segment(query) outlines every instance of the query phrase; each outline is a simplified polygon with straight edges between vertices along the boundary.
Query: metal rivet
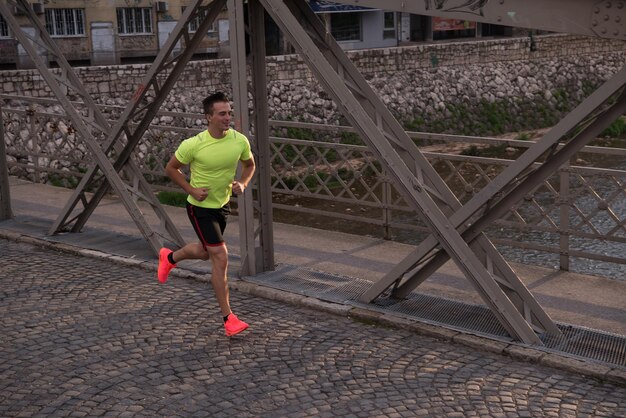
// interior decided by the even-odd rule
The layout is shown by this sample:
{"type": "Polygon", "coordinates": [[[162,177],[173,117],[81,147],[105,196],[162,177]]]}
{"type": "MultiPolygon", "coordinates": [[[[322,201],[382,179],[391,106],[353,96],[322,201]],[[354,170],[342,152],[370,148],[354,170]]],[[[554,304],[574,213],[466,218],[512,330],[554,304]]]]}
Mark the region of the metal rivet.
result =
{"type": "Polygon", "coordinates": [[[604,17],[604,21],[608,21],[610,19],[609,15],[605,15],[604,17]]]}
{"type": "Polygon", "coordinates": [[[594,14],[598,14],[600,13],[600,9],[597,7],[595,7],[593,12],[594,14]]]}
{"type": "Polygon", "coordinates": [[[605,7],[607,8],[611,8],[612,5],[610,1],[608,1],[605,3],[605,7]]]}
{"type": "Polygon", "coordinates": [[[615,22],[618,23],[622,20],[621,19],[620,16],[616,16],[615,18],[615,22]]]}

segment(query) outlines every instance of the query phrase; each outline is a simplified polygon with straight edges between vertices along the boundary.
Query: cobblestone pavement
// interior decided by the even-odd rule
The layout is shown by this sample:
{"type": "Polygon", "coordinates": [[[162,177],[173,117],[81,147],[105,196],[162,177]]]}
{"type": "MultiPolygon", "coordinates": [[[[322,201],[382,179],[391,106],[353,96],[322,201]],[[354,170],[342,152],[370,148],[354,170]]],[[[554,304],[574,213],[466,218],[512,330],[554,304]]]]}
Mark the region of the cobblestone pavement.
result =
{"type": "Polygon", "coordinates": [[[421,416],[444,417],[549,417],[626,416],[626,388],[553,369],[420,336],[407,331],[370,325],[330,314],[236,292],[230,295],[236,313],[251,324],[249,331],[232,338],[225,337],[218,308],[208,283],[177,278],[159,286],[153,272],[97,258],[82,257],[22,243],[0,240],[0,313],[2,324],[0,347],[0,417],[31,416],[79,416],[248,417],[256,416],[399,417],[421,416]]]}

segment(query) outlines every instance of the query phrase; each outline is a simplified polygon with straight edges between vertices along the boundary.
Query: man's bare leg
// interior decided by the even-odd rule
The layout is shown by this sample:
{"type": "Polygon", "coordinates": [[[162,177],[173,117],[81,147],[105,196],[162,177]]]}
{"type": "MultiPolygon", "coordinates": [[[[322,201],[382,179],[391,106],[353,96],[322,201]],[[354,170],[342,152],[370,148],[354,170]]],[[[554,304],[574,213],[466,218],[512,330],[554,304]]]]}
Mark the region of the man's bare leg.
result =
{"type": "Polygon", "coordinates": [[[225,245],[208,247],[208,252],[209,252],[212,265],[212,271],[211,282],[219,305],[223,316],[228,316],[231,312],[229,300],[229,292],[227,278],[228,256],[227,246],[225,245]]]}
{"type": "Polygon", "coordinates": [[[229,301],[229,293],[227,280],[228,252],[225,244],[214,246],[208,246],[205,251],[205,247],[199,242],[188,244],[176,251],[172,255],[175,263],[188,259],[196,259],[211,260],[212,268],[211,283],[223,316],[228,316],[231,312],[229,301]]]}
{"type": "Polygon", "coordinates": [[[204,249],[203,245],[199,241],[194,243],[190,243],[186,245],[178,250],[174,251],[173,255],[172,255],[175,262],[176,263],[183,260],[190,259],[199,259],[206,260],[210,259],[210,253],[204,249]]]}

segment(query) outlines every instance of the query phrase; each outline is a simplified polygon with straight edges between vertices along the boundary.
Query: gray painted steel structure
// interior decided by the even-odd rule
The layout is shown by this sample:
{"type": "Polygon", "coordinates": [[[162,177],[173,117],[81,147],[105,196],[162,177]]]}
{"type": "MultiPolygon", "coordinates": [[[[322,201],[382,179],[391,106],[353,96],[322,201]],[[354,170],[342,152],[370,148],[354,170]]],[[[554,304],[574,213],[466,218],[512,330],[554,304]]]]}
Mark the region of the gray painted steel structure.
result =
{"type": "Polygon", "coordinates": [[[246,29],[244,21],[244,7],[242,2],[237,0],[228,0],[227,5],[229,11],[231,54],[231,71],[233,83],[233,98],[235,110],[235,128],[248,136],[252,135],[250,119],[247,112],[242,109],[248,109],[248,93],[252,93],[254,100],[254,133],[253,150],[257,160],[257,181],[259,193],[258,198],[253,202],[253,188],[246,189],[243,196],[237,198],[238,217],[241,234],[240,241],[242,260],[241,275],[253,275],[259,272],[273,270],[274,266],[271,196],[269,179],[271,175],[269,165],[270,157],[268,113],[266,102],[267,94],[265,55],[264,15],[257,2],[249,2],[250,18],[246,29]],[[245,42],[246,30],[249,34],[250,47],[253,52],[249,64],[245,54],[245,42]],[[247,65],[251,66],[251,84],[248,90],[247,75],[247,65]],[[255,221],[255,209],[258,216],[258,228],[255,221]]]}
{"type": "MultiPolygon", "coordinates": [[[[542,344],[536,333],[560,334],[559,330],[483,233],[483,228],[565,163],[584,145],[626,110],[626,69],[621,71],[582,103],[463,207],[360,74],[304,0],[249,0],[249,17],[252,42],[253,94],[255,107],[254,137],[260,162],[258,198],[259,225],[256,229],[251,199],[239,199],[241,211],[243,274],[253,274],[273,268],[271,228],[271,191],[267,188],[269,171],[264,170],[262,162],[267,161],[268,132],[262,38],[263,9],[268,12],[334,100],[338,107],[389,172],[402,196],[430,228],[431,234],[416,250],[362,295],[361,302],[370,302],[392,287],[392,296],[404,297],[449,258],[455,262],[511,336],[527,343],[542,344]],[[558,144],[567,134],[572,136],[566,143],[558,144]]],[[[78,201],[84,202],[86,186],[94,179],[96,170],[102,170],[106,179],[78,217],[72,231],[80,230],[110,186],[117,192],[141,231],[156,252],[161,245],[134,204],[120,173],[136,179],[145,198],[154,202],[133,165],[130,155],[198,44],[199,38],[187,33],[187,23],[207,11],[197,32],[203,34],[227,0],[217,0],[204,7],[201,0],[192,1],[125,111],[111,132],[95,106],[24,0],[9,0],[0,4],[0,10],[77,127],[97,162],[81,183],[50,233],[60,232],[78,201]],[[29,37],[23,33],[10,13],[7,3],[23,8],[37,30],[39,37],[29,37]],[[43,45],[57,57],[63,71],[60,80],[50,73],[36,53],[34,44],[43,45]],[[68,86],[79,93],[87,108],[88,117],[73,109],[66,96],[68,86]],[[107,137],[103,147],[97,144],[89,126],[107,137]],[[181,40],[187,46],[179,56],[173,56],[172,48],[181,40]],[[114,164],[109,161],[113,149],[114,164]]],[[[337,2],[406,12],[626,40],[624,2],[581,0],[522,1],[518,0],[444,1],[355,0],[337,2]]],[[[235,109],[246,109],[248,96],[242,0],[228,0],[231,21],[232,75],[235,109]]],[[[244,111],[239,113],[237,128],[250,135],[250,126],[244,111]]],[[[165,226],[177,243],[182,242],[171,225],[166,218],[165,226]]],[[[157,201],[153,203],[158,213],[164,214],[157,201]]]]}
{"type": "Polygon", "coordinates": [[[166,230],[174,241],[182,243],[182,238],[151,190],[148,184],[132,161],[125,161],[121,164],[112,164],[108,155],[111,151],[125,155],[121,144],[112,142],[103,147],[97,142],[112,129],[82,84],[56,44],[37,17],[27,1],[23,0],[7,0],[0,3],[0,12],[4,17],[16,38],[32,59],[40,73],[71,119],[78,133],[84,140],[96,162],[84,177],[53,227],[52,233],[59,232],[69,226],[66,222],[79,202],[83,203],[85,210],[69,221],[76,221],[71,231],[76,232],[80,230],[110,186],[118,194],[128,212],[151,247],[156,251],[161,247],[161,240],[146,221],[135,201],[131,196],[131,192],[149,202],[165,225],[166,230]],[[61,74],[56,74],[50,71],[37,53],[37,47],[44,48],[52,55],[61,68],[61,74]],[[101,180],[96,177],[98,168],[107,179],[89,201],[84,187],[91,182],[101,180]],[[33,36],[29,35],[19,25],[12,13],[13,9],[19,9],[28,19],[34,30],[33,36]],[[84,101],[85,109],[76,109],[69,100],[69,93],[79,97],[84,101]],[[134,183],[134,187],[124,182],[119,174],[120,170],[124,170],[128,182],[134,183]]]}

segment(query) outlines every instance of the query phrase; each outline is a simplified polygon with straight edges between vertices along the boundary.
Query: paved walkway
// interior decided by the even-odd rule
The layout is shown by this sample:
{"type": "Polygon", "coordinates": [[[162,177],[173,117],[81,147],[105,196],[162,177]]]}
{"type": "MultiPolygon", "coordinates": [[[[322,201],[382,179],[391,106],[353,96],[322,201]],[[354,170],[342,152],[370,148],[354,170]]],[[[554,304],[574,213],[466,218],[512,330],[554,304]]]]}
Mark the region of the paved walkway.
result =
{"type": "Polygon", "coordinates": [[[0,343],[0,417],[90,417],[94,416],[199,417],[607,417],[626,416],[626,386],[600,381],[586,376],[416,334],[410,330],[376,326],[320,311],[234,291],[231,300],[238,314],[252,324],[250,329],[237,337],[224,337],[219,310],[208,285],[197,280],[175,279],[162,286],[156,282],[153,271],[103,258],[90,258],[48,248],[0,239],[0,265],[2,336],[0,343]]]}
{"type": "MultiPolygon", "coordinates": [[[[71,190],[10,178],[12,206],[16,220],[12,225],[0,223],[0,233],[15,231],[23,235],[64,243],[86,249],[103,249],[108,253],[153,264],[157,260],[143,240],[135,224],[118,199],[103,199],[81,233],[46,236],[47,231],[71,196],[71,190]],[[117,236],[108,248],[103,239],[103,231],[117,236]]],[[[293,265],[333,274],[358,278],[369,281],[376,281],[413,250],[413,246],[378,239],[304,227],[274,223],[275,261],[280,265],[293,265]]],[[[587,327],[626,336],[626,278],[622,281],[543,268],[529,265],[513,264],[515,271],[547,312],[555,321],[587,327]]],[[[418,287],[419,292],[481,305],[482,299],[452,262],[448,262],[428,280],[418,287]]],[[[237,219],[232,216],[226,230],[226,239],[232,256],[230,260],[230,274],[235,276],[239,268],[239,231],[237,219]]],[[[189,241],[197,239],[189,224],[183,208],[164,206],[170,217],[184,238],[189,241]]],[[[180,263],[181,267],[201,272],[211,271],[207,263],[197,261],[180,263]]],[[[159,229],[159,222],[152,210],[145,208],[144,217],[155,229],[159,229]]]]}
{"type": "MultiPolygon", "coordinates": [[[[207,266],[203,263],[186,263],[165,287],[154,280],[155,259],[120,203],[116,199],[103,200],[81,234],[44,235],[69,197],[71,191],[10,179],[14,220],[0,222],[0,282],[0,313],[6,334],[0,345],[0,416],[65,415],[91,416],[106,412],[113,415],[185,416],[626,416],[626,368],[550,353],[519,344],[506,343],[364,309],[320,301],[297,293],[279,291],[232,276],[232,300],[238,314],[253,325],[248,333],[232,340],[223,336],[215,302],[205,281],[207,266]]],[[[276,223],[274,230],[278,267],[288,265],[374,281],[413,248],[407,245],[276,223]]],[[[555,321],[626,335],[625,282],[517,265],[515,270],[555,321]]],[[[448,264],[419,288],[420,292],[473,303],[482,303],[454,265],[448,264]]],[[[232,274],[238,269],[237,221],[227,227],[232,274]]],[[[167,208],[185,239],[194,239],[181,208],[167,208]]],[[[157,224],[150,212],[146,211],[149,222],[157,224]]]]}

